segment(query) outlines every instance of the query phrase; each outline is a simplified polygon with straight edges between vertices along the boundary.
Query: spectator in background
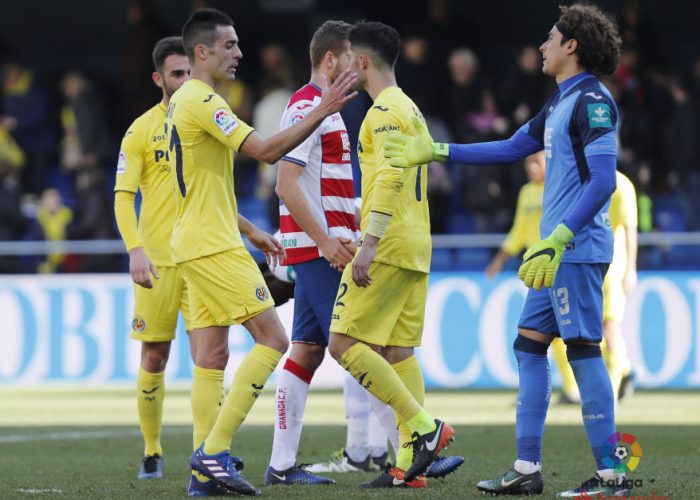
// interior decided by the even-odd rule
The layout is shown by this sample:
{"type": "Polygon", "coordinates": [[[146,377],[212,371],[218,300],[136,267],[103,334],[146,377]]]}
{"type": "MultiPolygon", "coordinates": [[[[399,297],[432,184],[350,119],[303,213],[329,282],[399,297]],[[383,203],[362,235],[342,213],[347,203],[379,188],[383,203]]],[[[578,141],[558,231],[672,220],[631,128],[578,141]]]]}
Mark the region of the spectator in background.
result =
{"type": "MultiPolygon", "coordinates": [[[[20,203],[21,191],[18,179],[18,171],[4,153],[4,149],[0,152],[0,241],[12,241],[19,240],[25,228],[26,221],[21,211],[20,203]]],[[[19,273],[23,271],[22,262],[14,256],[0,256],[0,274],[13,273],[19,273]]]]}
{"type": "Polygon", "coordinates": [[[468,113],[480,111],[482,103],[484,86],[479,74],[479,61],[476,55],[470,48],[459,48],[451,52],[448,61],[451,79],[451,83],[447,93],[448,124],[455,139],[459,142],[465,142],[464,131],[464,122],[468,113]]]}
{"type": "Polygon", "coordinates": [[[149,56],[153,47],[157,41],[169,34],[163,25],[159,22],[150,3],[146,0],[128,0],[125,11],[127,28],[126,43],[123,56],[123,77],[121,81],[121,88],[123,92],[119,130],[126,130],[133,119],[149,109],[161,96],[151,84],[152,62],[149,56]]]}
{"type": "MultiPolygon", "coordinates": [[[[67,228],[73,218],[73,211],[64,205],[58,190],[49,187],[41,194],[35,219],[30,224],[24,239],[44,241],[62,241],[66,239],[67,228]]],[[[48,254],[45,259],[37,259],[31,269],[40,273],[52,273],[63,270],[62,265],[65,259],[65,255],[58,253],[48,254]]]]}
{"type": "Polygon", "coordinates": [[[700,203],[699,195],[700,191],[700,109],[690,93],[687,83],[676,75],[669,81],[669,91],[673,101],[673,107],[663,132],[665,159],[673,179],[671,184],[677,184],[688,205],[689,222],[693,225],[697,226],[700,203]]]}
{"type": "MultiPolygon", "coordinates": [[[[117,238],[113,222],[112,209],[112,199],[105,186],[103,170],[94,169],[84,169],[76,175],[76,193],[77,205],[73,222],[68,228],[67,235],[70,240],[105,240],[117,238]]],[[[114,256],[97,254],[80,256],[80,271],[85,272],[111,272],[119,270],[118,261],[114,256]]]]}
{"type": "MultiPolygon", "coordinates": [[[[261,49],[260,55],[264,73],[262,80],[262,97],[256,104],[253,110],[253,127],[264,137],[272,136],[278,133],[280,129],[280,116],[285,109],[295,87],[295,82],[293,77],[291,57],[283,47],[277,44],[268,44],[261,49]]],[[[268,227],[273,228],[279,226],[279,202],[274,190],[276,182],[277,167],[260,163],[258,170],[258,180],[254,197],[267,203],[268,227]]]]}
{"type": "MultiPolygon", "coordinates": [[[[513,193],[510,186],[512,174],[509,166],[495,166],[486,170],[482,166],[467,165],[458,172],[461,179],[460,188],[462,206],[470,211],[474,217],[474,230],[479,233],[497,233],[507,230],[510,224],[513,193]]],[[[503,139],[509,130],[508,120],[499,114],[491,90],[482,88],[480,108],[467,113],[461,127],[462,131],[461,135],[464,142],[482,142],[503,139]]]]}
{"type": "MultiPolygon", "coordinates": [[[[227,80],[220,82],[217,86],[216,90],[224,99],[229,105],[236,116],[246,123],[252,123],[252,116],[255,97],[252,88],[237,76],[235,80],[227,80]]],[[[255,169],[257,161],[241,152],[235,153],[234,185],[235,192],[237,199],[243,199],[250,195],[255,185],[256,172],[255,169]]]]}
{"type": "Polygon", "coordinates": [[[434,116],[437,111],[436,100],[438,96],[436,90],[436,79],[429,66],[429,43],[423,36],[414,35],[404,38],[402,46],[402,50],[396,65],[396,72],[397,82],[404,92],[412,98],[424,115],[434,116]]]}
{"type": "Polygon", "coordinates": [[[692,88],[693,95],[696,102],[700,102],[700,57],[696,57],[693,63],[691,68],[692,88]]]}
{"type": "Polygon", "coordinates": [[[516,63],[504,79],[498,93],[499,106],[505,116],[510,120],[512,125],[511,130],[514,131],[532,117],[544,104],[548,95],[552,94],[551,81],[542,72],[542,59],[539,50],[533,46],[524,46],[520,50],[516,63]]]}
{"type": "Polygon", "coordinates": [[[61,111],[61,120],[63,131],[63,137],[61,145],[61,167],[67,171],[77,171],[83,169],[105,168],[112,153],[110,137],[105,110],[101,99],[93,85],[80,73],[76,71],[71,71],[64,76],[60,85],[64,100],[64,105],[61,111]]]}
{"type": "Polygon", "coordinates": [[[55,155],[55,141],[47,96],[43,88],[35,78],[33,72],[16,63],[9,63],[3,68],[2,81],[2,104],[0,112],[0,126],[12,134],[15,140],[26,156],[26,164],[21,177],[21,184],[24,192],[38,194],[42,191],[55,155]]]}
{"type": "MultiPolygon", "coordinates": [[[[428,164],[428,179],[427,189],[428,201],[430,209],[430,222],[432,234],[443,234],[449,232],[450,206],[450,195],[453,190],[453,183],[450,173],[445,163],[434,161],[428,164]]],[[[451,135],[447,126],[443,121],[437,118],[425,115],[426,123],[432,133],[435,140],[448,142],[452,140],[451,135]]]]}
{"type": "Polygon", "coordinates": [[[26,158],[22,150],[1,122],[0,124],[0,162],[3,162],[12,167],[17,171],[21,170],[25,166],[26,158]]]}

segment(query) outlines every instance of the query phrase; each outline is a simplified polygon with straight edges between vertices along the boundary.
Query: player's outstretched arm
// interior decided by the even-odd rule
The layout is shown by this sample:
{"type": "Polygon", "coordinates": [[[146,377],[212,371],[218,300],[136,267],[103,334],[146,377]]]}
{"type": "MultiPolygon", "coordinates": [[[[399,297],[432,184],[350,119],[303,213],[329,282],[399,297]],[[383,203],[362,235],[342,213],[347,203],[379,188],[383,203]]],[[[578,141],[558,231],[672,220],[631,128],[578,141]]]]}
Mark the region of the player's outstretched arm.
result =
{"type": "Polygon", "coordinates": [[[414,115],[411,120],[416,134],[413,136],[400,132],[391,132],[386,139],[384,147],[384,156],[390,160],[391,166],[405,168],[422,165],[434,161],[445,161],[449,154],[449,145],[442,143],[435,143],[432,138],[425,124],[414,115]]]}
{"type": "Polygon", "coordinates": [[[481,164],[503,164],[512,163],[543,149],[543,144],[534,138],[525,131],[527,124],[520,129],[511,137],[505,140],[470,144],[450,144],[434,142],[425,126],[415,117],[413,123],[416,135],[412,136],[401,132],[391,132],[387,138],[384,150],[385,157],[389,158],[391,166],[405,168],[436,161],[476,165],[481,164]]]}
{"type": "Polygon", "coordinates": [[[267,164],[274,164],[282,157],[305,140],[320,124],[326,117],[341,110],[346,103],[357,95],[357,91],[351,91],[356,84],[357,76],[354,72],[346,69],[334,82],[331,86],[323,90],[321,102],[298,123],[267,139],[263,139],[260,135],[254,132],[250,134],[239,150],[267,164]]]}

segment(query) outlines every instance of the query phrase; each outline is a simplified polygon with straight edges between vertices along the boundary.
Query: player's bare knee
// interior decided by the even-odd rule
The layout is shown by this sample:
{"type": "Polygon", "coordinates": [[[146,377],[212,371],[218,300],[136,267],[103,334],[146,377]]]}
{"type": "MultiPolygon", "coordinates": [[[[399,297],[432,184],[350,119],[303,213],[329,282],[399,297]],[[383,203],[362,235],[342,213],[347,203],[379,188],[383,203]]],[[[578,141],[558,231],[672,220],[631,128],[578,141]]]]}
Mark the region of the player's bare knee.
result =
{"type": "Polygon", "coordinates": [[[261,335],[255,335],[254,339],[257,344],[264,345],[278,351],[283,354],[286,353],[289,348],[289,340],[283,330],[277,331],[276,329],[261,335]]]}
{"type": "Polygon", "coordinates": [[[354,344],[353,340],[349,336],[333,333],[330,334],[329,342],[328,351],[333,358],[337,361],[340,362],[341,359],[346,350],[354,344]]]}
{"type": "Polygon", "coordinates": [[[381,352],[382,356],[391,364],[398,363],[407,359],[414,355],[414,349],[411,347],[387,346],[383,348],[382,347],[381,352]]]}
{"type": "Polygon", "coordinates": [[[220,346],[211,347],[204,349],[198,349],[195,363],[198,367],[217,370],[223,370],[225,369],[229,359],[229,353],[228,346],[224,345],[218,345],[220,346]]]}
{"type": "Polygon", "coordinates": [[[305,368],[311,371],[315,371],[319,367],[323,360],[325,353],[325,347],[317,344],[293,343],[290,355],[290,359],[291,359],[305,368]]]}
{"type": "Polygon", "coordinates": [[[165,370],[169,356],[170,344],[169,342],[163,342],[151,343],[145,342],[142,344],[141,357],[141,365],[144,370],[150,373],[159,373],[165,370]]]}

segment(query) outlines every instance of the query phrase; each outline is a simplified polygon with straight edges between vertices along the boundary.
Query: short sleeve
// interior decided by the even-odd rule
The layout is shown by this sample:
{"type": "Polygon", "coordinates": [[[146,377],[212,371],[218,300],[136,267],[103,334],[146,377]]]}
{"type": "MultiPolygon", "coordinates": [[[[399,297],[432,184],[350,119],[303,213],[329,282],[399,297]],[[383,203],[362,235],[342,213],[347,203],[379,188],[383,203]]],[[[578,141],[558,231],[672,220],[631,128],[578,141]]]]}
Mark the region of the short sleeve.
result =
{"type": "Polygon", "coordinates": [[[223,98],[217,94],[210,94],[203,99],[201,103],[195,103],[187,108],[191,110],[194,121],[204,130],[221,142],[232,148],[233,150],[238,151],[245,140],[254,130],[253,128],[238,118],[232,111],[229,105],[225,102],[223,98]]]}
{"type": "MultiPolygon", "coordinates": [[[[318,142],[324,123],[322,122],[320,126],[316,128],[312,134],[300,144],[288,153],[282,157],[282,160],[297,164],[303,167],[308,163],[310,154],[314,147],[318,142]]],[[[296,102],[287,108],[283,114],[280,123],[280,130],[284,130],[295,125],[303,119],[315,107],[308,99],[296,102]]]]}
{"type": "Polygon", "coordinates": [[[599,91],[590,91],[582,94],[577,101],[572,118],[576,134],[580,137],[585,156],[606,155],[617,155],[617,142],[616,135],[618,116],[617,108],[613,100],[607,95],[599,91]]]}
{"type": "Polygon", "coordinates": [[[136,124],[132,124],[123,137],[117,159],[116,168],[116,172],[115,191],[125,191],[133,193],[137,192],[139,187],[144,161],[144,140],[145,134],[139,132],[136,124]]]}

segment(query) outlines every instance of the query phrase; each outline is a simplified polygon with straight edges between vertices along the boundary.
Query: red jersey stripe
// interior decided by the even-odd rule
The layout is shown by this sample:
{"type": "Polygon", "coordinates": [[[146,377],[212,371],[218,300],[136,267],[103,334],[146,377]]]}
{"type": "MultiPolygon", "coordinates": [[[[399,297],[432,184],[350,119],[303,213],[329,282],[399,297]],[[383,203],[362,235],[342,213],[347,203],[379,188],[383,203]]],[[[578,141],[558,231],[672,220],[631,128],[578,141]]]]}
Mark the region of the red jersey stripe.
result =
{"type": "Polygon", "coordinates": [[[315,259],[320,257],[319,252],[317,247],[303,247],[301,248],[289,248],[285,249],[286,256],[284,260],[283,265],[292,265],[300,262],[304,262],[315,259]]]}
{"type": "Polygon", "coordinates": [[[354,185],[352,180],[329,178],[321,178],[321,196],[333,196],[352,199],[354,200],[354,185]]]}
{"type": "Polygon", "coordinates": [[[336,211],[326,211],[325,214],[327,222],[329,227],[346,227],[354,231],[356,230],[355,215],[346,212],[336,211]]]}

